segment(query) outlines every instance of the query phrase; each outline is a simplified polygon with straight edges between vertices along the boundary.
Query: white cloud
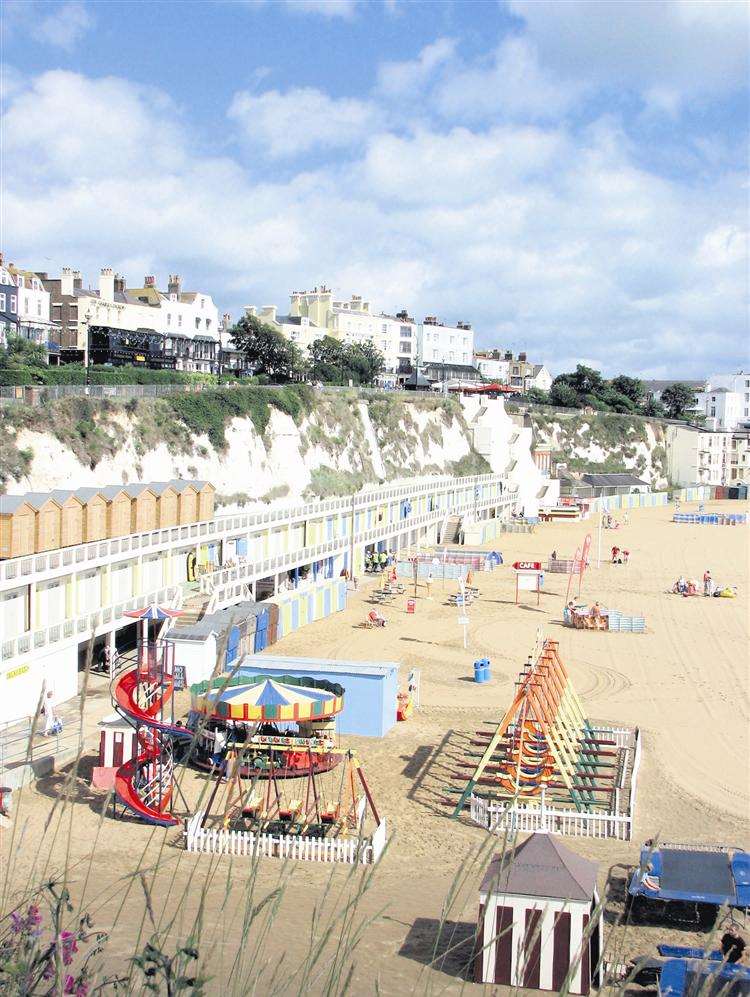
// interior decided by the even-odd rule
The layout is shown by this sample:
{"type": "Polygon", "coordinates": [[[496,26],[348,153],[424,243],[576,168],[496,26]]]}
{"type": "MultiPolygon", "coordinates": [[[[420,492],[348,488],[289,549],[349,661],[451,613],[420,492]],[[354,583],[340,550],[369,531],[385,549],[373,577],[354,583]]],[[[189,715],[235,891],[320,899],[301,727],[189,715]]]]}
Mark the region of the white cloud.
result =
{"type": "Polygon", "coordinates": [[[476,121],[498,114],[514,118],[529,118],[533,120],[551,120],[563,113],[579,98],[583,90],[582,84],[557,78],[541,65],[534,45],[524,38],[512,36],[502,41],[485,65],[469,65],[444,77],[437,94],[437,104],[444,115],[476,121]]]}
{"type": "Polygon", "coordinates": [[[332,18],[338,17],[347,20],[353,18],[358,6],[358,0],[285,0],[286,7],[296,12],[320,14],[325,17],[332,18]]]}
{"type": "MultiPolygon", "coordinates": [[[[290,170],[284,179],[261,178],[257,165],[202,153],[200,139],[165,94],[115,79],[93,80],[71,73],[46,73],[11,96],[3,128],[6,141],[2,226],[16,238],[6,249],[21,263],[51,269],[72,264],[93,277],[101,266],[142,265],[129,279],[141,280],[143,267],[164,275],[176,267],[192,285],[209,289],[221,305],[236,312],[247,301],[275,301],[282,307],[291,288],[326,280],[342,293],[360,292],[386,310],[407,306],[417,317],[430,313],[474,322],[480,344],[525,348],[553,368],[584,356],[600,360],[608,372],[668,371],[671,376],[698,376],[714,366],[718,350],[728,365],[741,364],[747,347],[743,177],[722,171],[721,160],[697,183],[676,176],[663,178],[645,168],[615,119],[603,119],[582,133],[563,126],[506,123],[484,130],[463,126],[440,132],[424,123],[411,134],[392,134],[383,127],[364,139],[361,110],[340,115],[339,102],[314,90],[309,111],[331,110],[340,130],[358,131],[363,148],[313,169],[290,170]],[[50,120],[66,120],[66,128],[49,128],[50,120]]],[[[299,102],[277,94],[257,135],[278,152],[290,149],[284,128],[297,135],[299,102]],[[277,110],[287,124],[274,132],[273,118],[277,110]]],[[[262,117],[251,107],[235,117],[245,130],[262,117]]]]}
{"type": "Polygon", "coordinates": [[[74,49],[82,37],[93,24],[93,19],[86,5],[80,0],[67,0],[69,1],[55,8],[52,12],[38,20],[35,33],[45,42],[69,51],[74,49]]]}
{"type": "Polygon", "coordinates": [[[342,148],[358,144],[376,124],[379,114],[370,102],[349,98],[335,99],[315,88],[296,88],[283,93],[273,89],[259,94],[242,91],[235,95],[229,109],[229,116],[239,127],[245,142],[266,150],[271,156],[290,156],[316,148],[342,148]]]}
{"type": "Polygon", "coordinates": [[[745,3],[719,0],[598,0],[594,3],[584,0],[509,0],[509,10],[524,20],[526,35],[536,46],[544,65],[559,76],[574,80],[589,79],[609,87],[623,87],[657,96],[681,94],[683,98],[703,93],[718,94],[730,92],[745,86],[748,73],[748,11],[745,3]]]}
{"type": "Polygon", "coordinates": [[[415,60],[381,63],[378,69],[378,85],[382,92],[390,96],[411,95],[420,90],[424,84],[433,81],[438,67],[452,59],[455,49],[455,39],[439,38],[436,41],[424,47],[415,60]]]}

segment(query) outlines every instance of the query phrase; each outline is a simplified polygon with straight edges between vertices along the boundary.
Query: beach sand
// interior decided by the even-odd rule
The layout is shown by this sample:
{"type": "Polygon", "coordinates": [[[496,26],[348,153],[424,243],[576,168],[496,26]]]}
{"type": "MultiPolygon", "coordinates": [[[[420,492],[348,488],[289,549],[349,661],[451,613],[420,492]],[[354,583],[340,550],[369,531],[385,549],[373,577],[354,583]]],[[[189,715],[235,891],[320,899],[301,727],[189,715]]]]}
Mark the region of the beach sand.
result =
{"type": "MultiPolygon", "coordinates": [[[[299,630],[268,649],[270,654],[400,661],[402,685],[411,666],[421,669],[421,709],[382,739],[343,738],[357,749],[378,807],[388,822],[390,845],[370,880],[353,921],[374,917],[357,945],[351,987],[353,994],[383,993],[481,991],[461,978],[477,916],[478,888],[491,846],[486,832],[466,819],[452,821],[448,787],[461,785],[455,773],[470,734],[484,721],[498,721],[511,701],[517,673],[533,647],[538,628],[555,641],[589,717],[642,729],[643,749],[633,841],[562,838],[563,844],[600,864],[600,888],[611,882],[608,922],[621,910],[626,865],[634,863],[646,838],[749,846],[750,778],[748,675],[748,527],[672,525],[670,508],[631,510],[629,527],[603,532],[603,564],[597,569],[595,522],[541,524],[533,534],[504,534],[488,547],[501,550],[506,564],[492,573],[474,573],[481,595],[469,612],[468,649],[464,650],[457,610],[444,604],[455,583],[434,580],[431,600],[420,585],[415,615],[405,614],[406,595],[382,610],[390,623],[384,631],[361,628],[372,583],[364,581],[344,612],[299,630]],[[592,565],[583,582],[583,599],[646,618],[646,634],[591,632],[564,628],[561,623],[567,576],[548,574],[538,608],[535,593],[523,593],[515,606],[512,561],[572,556],[587,532],[593,532],[592,565]],[[717,581],[738,585],[738,599],[683,598],[667,593],[680,573],[699,580],[708,567],[717,581]],[[479,686],[472,681],[474,659],[491,658],[492,681],[479,686]],[[632,552],[629,565],[608,564],[609,549],[614,543],[632,552]],[[464,877],[446,914],[443,907],[456,875],[464,877]],[[444,915],[448,927],[436,949],[437,924],[444,915]]],[[[185,854],[178,829],[151,829],[134,822],[98,818],[103,797],[89,790],[83,777],[73,784],[69,806],[59,804],[44,830],[64,777],[58,774],[40,781],[16,799],[16,832],[3,831],[1,844],[14,888],[21,888],[36,861],[36,873],[62,868],[68,851],[75,897],[94,913],[97,926],[107,931],[122,905],[107,953],[109,967],[132,954],[148,888],[155,924],[177,915],[168,937],[183,937],[195,922],[205,882],[205,931],[199,946],[214,978],[207,991],[219,994],[237,951],[251,862],[185,854]],[[148,867],[144,882],[133,871],[148,867]]],[[[368,873],[306,863],[286,864],[264,859],[257,870],[255,904],[285,879],[277,918],[257,954],[244,945],[256,972],[285,955],[277,993],[298,993],[301,981],[291,972],[305,957],[314,907],[347,918],[343,899],[368,873]]],[[[618,959],[655,952],[656,943],[669,939],[687,945],[701,938],[691,931],[642,926],[615,929],[610,942],[618,959]]],[[[309,973],[305,991],[316,994],[323,988],[318,967],[309,973]]],[[[201,788],[202,775],[184,780],[187,796],[201,788]]],[[[740,511],[738,503],[709,503],[707,509],[740,511]]],[[[268,977],[257,993],[273,992],[268,977]]],[[[152,931],[147,913],[143,933],[152,931]]]]}

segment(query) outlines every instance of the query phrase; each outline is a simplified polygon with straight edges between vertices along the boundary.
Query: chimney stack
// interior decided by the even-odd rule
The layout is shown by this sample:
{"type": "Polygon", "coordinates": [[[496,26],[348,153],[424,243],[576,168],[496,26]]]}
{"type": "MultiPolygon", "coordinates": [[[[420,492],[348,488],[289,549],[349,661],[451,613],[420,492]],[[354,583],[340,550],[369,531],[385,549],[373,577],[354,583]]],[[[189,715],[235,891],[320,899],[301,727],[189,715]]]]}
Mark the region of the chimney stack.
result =
{"type": "Polygon", "coordinates": [[[61,271],[61,294],[63,295],[72,296],[74,288],[74,280],[73,273],[70,267],[63,267],[61,271]]]}
{"type": "Polygon", "coordinates": [[[120,293],[124,293],[125,289],[125,280],[124,276],[119,274],[115,274],[114,281],[114,291],[120,293]]]}
{"type": "Polygon", "coordinates": [[[173,295],[179,296],[181,289],[181,277],[178,275],[169,275],[168,292],[170,296],[173,295]]]}
{"type": "Polygon", "coordinates": [[[266,318],[271,320],[271,322],[276,322],[277,306],[275,305],[271,305],[267,306],[263,306],[261,310],[261,317],[266,318]]]}
{"type": "Polygon", "coordinates": [[[144,287],[156,287],[156,279],[154,275],[146,275],[144,278],[144,287]]]}
{"type": "Polygon", "coordinates": [[[114,283],[115,279],[113,271],[110,267],[101,268],[99,282],[99,295],[101,300],[110,302],[114,301],[114,283]]]}

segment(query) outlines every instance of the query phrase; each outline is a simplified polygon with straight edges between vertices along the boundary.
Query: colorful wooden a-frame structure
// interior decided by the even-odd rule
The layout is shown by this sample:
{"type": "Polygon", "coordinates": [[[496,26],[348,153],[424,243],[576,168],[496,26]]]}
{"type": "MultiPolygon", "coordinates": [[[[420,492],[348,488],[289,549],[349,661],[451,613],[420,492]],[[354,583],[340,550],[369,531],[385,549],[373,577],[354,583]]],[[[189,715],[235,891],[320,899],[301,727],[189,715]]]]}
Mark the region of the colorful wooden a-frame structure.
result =
{"type": "Polygon", "coordinates": [[[452,816],[458,817],[472,794],[530,805],[539,804],[544,790],[548,802],[564,804],[583,812],[610,809],[614,795],[619,754],[615,740],[603,739],[588,720],[559,654],[557,641],[544,639],[540,632],[534,651],[518,676],[516,696],[494,732],[479,732],[471,743],[483,748],[478,763],[461,763],[464,769],[474,768],[452,816]]]}

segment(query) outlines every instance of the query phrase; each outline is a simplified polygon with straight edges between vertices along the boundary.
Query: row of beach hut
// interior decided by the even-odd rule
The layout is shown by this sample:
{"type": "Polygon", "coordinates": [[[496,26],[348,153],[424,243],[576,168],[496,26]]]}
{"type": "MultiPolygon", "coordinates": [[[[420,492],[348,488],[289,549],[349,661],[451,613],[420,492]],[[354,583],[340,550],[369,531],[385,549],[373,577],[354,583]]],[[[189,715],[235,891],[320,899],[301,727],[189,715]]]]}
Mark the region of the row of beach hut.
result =
{"type": "Polygon", "coordinates": [[[0,559],[23,556],[75,545],[213,519],[215,487],[206,481],[176,480],[99,488],[59,489],[48,492],[31,492],[21,495],[0,495],[0,559]]]}

